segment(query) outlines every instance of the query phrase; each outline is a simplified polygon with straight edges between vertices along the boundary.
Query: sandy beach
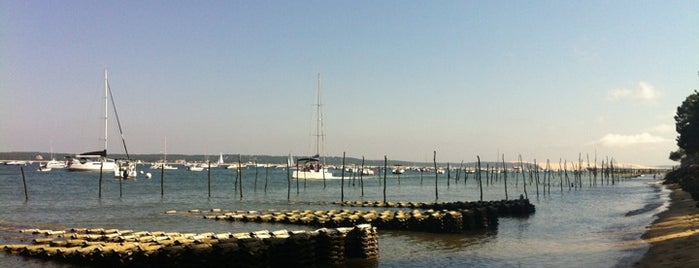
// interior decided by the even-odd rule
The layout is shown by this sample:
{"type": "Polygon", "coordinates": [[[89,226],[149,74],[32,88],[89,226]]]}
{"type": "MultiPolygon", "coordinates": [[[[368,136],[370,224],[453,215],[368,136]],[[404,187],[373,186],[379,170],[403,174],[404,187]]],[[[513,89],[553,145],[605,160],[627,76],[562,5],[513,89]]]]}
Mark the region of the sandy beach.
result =
{"type": "Polygon", "coordinates": [[[658,219],[650,226],[642,237],[644,241],[650,244],[650,249],[634,267],[699,267],[699,223],[699,209],[689,193],[685,192],[676,185],[669,185],[672,190],[670,195],[671,203],[668,209],[658,215],[658,219]]]}

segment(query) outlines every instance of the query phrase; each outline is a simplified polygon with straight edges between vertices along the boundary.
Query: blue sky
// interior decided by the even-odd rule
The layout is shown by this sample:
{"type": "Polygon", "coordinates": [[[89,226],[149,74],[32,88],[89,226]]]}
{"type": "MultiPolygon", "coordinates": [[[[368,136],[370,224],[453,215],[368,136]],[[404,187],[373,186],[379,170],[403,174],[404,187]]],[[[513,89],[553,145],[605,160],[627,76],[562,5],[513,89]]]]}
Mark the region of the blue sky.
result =
{"type": "MultiPolygon", "coordinates": [[[[698,1],[224,1],[0,1],[0,151],[50,151],[73,153],[102,148],[103,70],[109,69],[109,79],[130,153],[162,153],[166,138],[168,153],[203,154],[225,154],[306,155],[312,153],[316,75],[321,72],[326,154],[362,157],[428,161],[436,149],[439,161],[472,161],[478,155],[487,160],[504,153],[507,160],[515,160],[520,153],[525,160],[577,160],[578,154],[614,158],[618,161],[652,165],[673,163],[666,158],[675,147],[674,114],[678,105],[699,86],[699,12],[698,1]]],[[[109,151],[122,152],[115,122],[110,120],[109,151]]]]}

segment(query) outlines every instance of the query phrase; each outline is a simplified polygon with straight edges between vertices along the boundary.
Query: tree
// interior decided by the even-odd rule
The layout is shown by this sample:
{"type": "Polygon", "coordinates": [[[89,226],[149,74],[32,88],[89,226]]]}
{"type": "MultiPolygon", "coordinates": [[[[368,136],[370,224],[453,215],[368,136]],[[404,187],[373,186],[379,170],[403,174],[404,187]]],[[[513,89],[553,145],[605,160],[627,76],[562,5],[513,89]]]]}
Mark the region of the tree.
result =
{"type": "Polygon", "coordinates": [[[683,165],[686,164],[693,164],[699,156],[699,93],[695,90],[693,94],[689,95],[677,109],[677,113],[674,118],[676,122],[676,131],[678,132],[678,136],[676,140],[679,148],[678,150],[670,153],[670,159],[675,160],[681,160],[683,165]]]}

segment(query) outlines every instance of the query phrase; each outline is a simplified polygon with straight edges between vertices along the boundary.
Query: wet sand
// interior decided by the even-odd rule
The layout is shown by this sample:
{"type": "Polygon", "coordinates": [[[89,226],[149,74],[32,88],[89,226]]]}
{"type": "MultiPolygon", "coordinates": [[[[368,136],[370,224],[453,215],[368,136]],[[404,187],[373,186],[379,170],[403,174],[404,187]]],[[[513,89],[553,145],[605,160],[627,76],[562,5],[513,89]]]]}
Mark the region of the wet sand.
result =
{"type": "Polygon", "coordinates": [[[646,231],[642,238],[645,242],[650,244],[650,250],[633,267],[699,267],[699,208],[696,207],[697,202],[693,200],[690,194],[682,190],[676,185],[670,185],[668,187],[673,190],[670,195],[671,203],[668,210],[658,214],[658,218],[646,231]]]}

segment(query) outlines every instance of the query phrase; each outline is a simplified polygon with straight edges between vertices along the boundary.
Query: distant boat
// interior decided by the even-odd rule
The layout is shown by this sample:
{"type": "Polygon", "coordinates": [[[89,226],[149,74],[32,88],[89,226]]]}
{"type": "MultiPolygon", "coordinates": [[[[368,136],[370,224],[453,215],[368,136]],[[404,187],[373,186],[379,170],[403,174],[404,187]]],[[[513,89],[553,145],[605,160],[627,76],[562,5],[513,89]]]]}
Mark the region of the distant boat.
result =
{"type": "Polygon", "coordinates": [[[40,168],[42,165],[44,168],[45,169],[49,169],[45,171],[49,171],[54,168],[59,169],[65,168],[67,165],[66,161],[57,161],[54,156],[53,147],[52,142],[50,147],[51,149],[51,160],[41,165],[40,164],[40,168]]]}
{"type": "Polygon", "coordinates": [[[153,169],[173,170],[177,170],[179,168],[167,164],[167,140],[165,137],[165,140],[163,160],[159,162],[153,163],[150,168],[153,169]]]}
{"type": "Polygon", "coordinates": [[[392,169],[392,174],[401,174],[405,173],[405,168],[399,166],[392,169]]]}
{"type": "Polygon", "coordinates": [[[321,99],[320,74],[318,74],[317,83],[317,94],[316,117],[316,154],[308,158],[298,159],[303,163],[292,173],[292,177],[298,179],[329,179],[333,178],[333,174],[326,169],[321,161],[320,152],[320,147],[321,139],[324,135],[322,129],[323,127],[322,122],[321,99]]]}
{"type": "Polygon", "coordinates": [[[172,170],[176,170],[179,168],[170,165],[164,162],[156,162],[151,165],[150,169],[157,169],[172,170]]]}
{"type": "Polygon", "coordinates": [[[37,171],[43,172],[47,172],[52,170],[52,168],[46,166],[45,164],[41,164],[38,169],[37,171]]]}
{"type": "Polygon", "coordinates": [[[66,167],[67,165],[65,161],[58,161],[53,158],[45,164],[46,167],[51,168],[56,168],[61,169],[66,167]]]}
{"type": "Polygon", "coordinates": [[[190,165],[188,168],[189,171],[203,171],[205,169],[203,165],[201,164],[198,164],[194,165],[190,165]]]}
{"type": "Polygon", "coordinates": [[[71,157],[68,161],[68,169],[71,171],[94,171],[113,172],[117,166],[115,160],[107,158],[107,153],[106,149],[102,151],[87,152],[75,155],[71,157]]]}
{"type": "MultiPolygon", "coordinates": [[[[114,172],[114,176],[122,178],[137,177],[136,164],[127,159],[116,161],[107,157],[107,152],[108,114],[108,101],[110,93],[107,70],[105,70],[104,75],[105,86],[104,105],[105,110],[104,125],[105,130],[104,135],[104,149],[100,151],[96,151],[79,154],[69,158],[67,165],[70,171],[100,171],[104,172],[109,171],[114,172]]],[[[127,157],[128,159],[128,151],[126,151],[127,157]]],[[[126,147],[124,141],[124,147],[126,147]]]]}
{"type": "Polygon", "coordinates": [[[373,175],[375,174],[374,170],[368,168],[364,168],[361,172],[362,175],[373,175]]]}
{"type": "Polygon", "coordinates": [[[293,172],[292,175],[293,178],[302,179],[332,179],[333,177],[332,173],[325,168],[320,160],[320,155],[316,155],[308,158],[303,158],[299,159],[299,162],[302,162],[298,169],[293,172]]]}
{"type": "Polygon", "coordinates": [[[223,157],[222,153],[220,153],[219,158],[216,164],[217,168],[219,165],[223,165],[224,163],[223,157]]]}

